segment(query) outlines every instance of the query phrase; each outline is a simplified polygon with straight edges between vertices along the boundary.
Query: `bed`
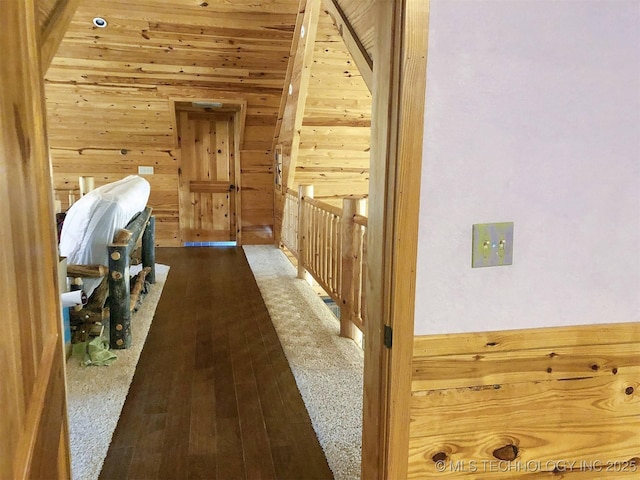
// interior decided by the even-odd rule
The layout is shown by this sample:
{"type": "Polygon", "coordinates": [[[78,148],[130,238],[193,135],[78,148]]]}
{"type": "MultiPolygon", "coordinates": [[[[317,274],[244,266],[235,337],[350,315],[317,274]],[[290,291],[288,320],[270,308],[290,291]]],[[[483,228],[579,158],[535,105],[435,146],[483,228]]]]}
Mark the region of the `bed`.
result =
{"type": "Polygon", "coordinates": [[[86,194],[71,206],[67,212],[62,226],[59,245],[60,255],[67,258],[68,277],[82,278],[82,288],[89,300],[83,308],[72,312],[72,323],[80,325],[80,334],[87,334],[93,325],[106,325],[108,329],[111,348],[128,348],[131,343],[131,314],[147,283],[155,282],[155,222],[151,209],[147,205],[150,193],[150,185],[144,178],[133,175],[118,181],[104,185],[86,194]],[[132,288],[130,284],[130,270],[133,253],[139,251],[142,268],[132,288]]]}

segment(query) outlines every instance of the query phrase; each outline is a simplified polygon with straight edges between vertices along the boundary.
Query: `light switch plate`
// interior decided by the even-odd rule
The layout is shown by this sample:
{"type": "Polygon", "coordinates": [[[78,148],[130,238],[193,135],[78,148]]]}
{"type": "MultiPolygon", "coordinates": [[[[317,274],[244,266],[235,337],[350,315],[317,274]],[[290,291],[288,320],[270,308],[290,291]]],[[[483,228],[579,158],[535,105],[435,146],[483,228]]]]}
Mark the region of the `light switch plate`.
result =
{"type": "Polygon", "coordinates": [[[511,265],[513,261],[514,222],[504,222],[499,223],[473,224],[473,231],[472,268],[511,265]]]}
{"type": "Polygon", "coordinates": [[[138,174],[141,175],[153,175],[154,173],[154,167],[152,166],[138,166],[138,174]]]}

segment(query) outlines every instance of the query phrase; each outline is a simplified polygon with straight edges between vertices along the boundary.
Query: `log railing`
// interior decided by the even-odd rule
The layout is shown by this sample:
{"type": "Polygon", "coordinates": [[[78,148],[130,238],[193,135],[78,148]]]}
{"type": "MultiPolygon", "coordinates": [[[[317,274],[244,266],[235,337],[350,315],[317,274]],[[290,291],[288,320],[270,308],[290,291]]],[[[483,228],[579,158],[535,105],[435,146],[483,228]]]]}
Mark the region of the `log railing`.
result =
{"type": "Polygon", "coordinates": [[[305,278],[310,275],[340,307],[341,326],[340,331],[341,336],[357,339],[361,336],[365,317],[365,289],[363,285],[366,274],[366,231],[367,227],[366,200],[358,198],[344,198],[342,209],[313,198],[313,186],[300,186],[298,191],[286,189],[285,196],[281,241],[298,260],[298,278],[305,278]]]}
{"type": "Polygon", "coordinates": [[[297,237],[298,233],[298,213],[299,207],[298,194],[295,190],[287,189],[284,195],[285,202],[284,206],[283,223],[281,238],[281,242],[285,245],[287,249],[297,257],[298,253],[298,241],[297,237]]]}
{"type": "MultiPolygon", "coordinates": [[[[362,332],[364,323],[366,302],[365,304],[365,294],[364,281],[367,271],[367,236],[368,218],[357,212],[353,217],[353,243],[352,250],[355,257],[357,259],[353,266],[354,270],[352,277],[354,280],[352,288],[353,298],[346,303],[353,306],[353,310],[351,314],[352,321],[362,332]]],[[[364,202],[360,202],[361,208],[365,208],[364,202]]]]}
{"type": "Polygon", "coordinates": [[[302,262],[298,262],[305,268],[336,303],[341,303],[341,264],[340,260],[341,250],[341,210],[309,197],[302,197],[303,234],[305,238],[304,247],[301,253],[302,262]]]}

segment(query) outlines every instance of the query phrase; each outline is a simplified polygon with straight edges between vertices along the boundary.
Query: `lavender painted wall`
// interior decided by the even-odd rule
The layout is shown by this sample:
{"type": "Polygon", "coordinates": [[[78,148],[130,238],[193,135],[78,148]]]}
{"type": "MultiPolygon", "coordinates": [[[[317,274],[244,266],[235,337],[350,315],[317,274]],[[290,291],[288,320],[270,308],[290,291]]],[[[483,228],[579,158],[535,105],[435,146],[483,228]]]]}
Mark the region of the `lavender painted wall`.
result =
{"type": "Polygon", "coordinates": [[[415,335],[589,324],[640,321],[640,1],[540,0],[431,0],[427,89],[418,258],[415,335]],[[471,269],[471,228],[474,223],[515,221],[514,261],[512,266],[471,269]]]}

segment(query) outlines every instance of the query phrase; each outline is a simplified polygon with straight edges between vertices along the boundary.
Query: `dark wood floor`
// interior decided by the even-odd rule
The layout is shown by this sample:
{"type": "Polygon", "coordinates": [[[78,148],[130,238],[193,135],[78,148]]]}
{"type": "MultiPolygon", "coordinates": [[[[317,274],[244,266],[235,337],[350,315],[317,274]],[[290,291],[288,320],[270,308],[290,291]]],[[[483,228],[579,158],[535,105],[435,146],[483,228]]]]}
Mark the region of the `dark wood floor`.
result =
{"type": "Polygon", "coordinates": [[[328,479],[332,476],[272,324],[242,249],[228,248],[177,248],[157,250],[157,261],[172,266],[100,477],[104,479],[285,479],[328,479]]]}

